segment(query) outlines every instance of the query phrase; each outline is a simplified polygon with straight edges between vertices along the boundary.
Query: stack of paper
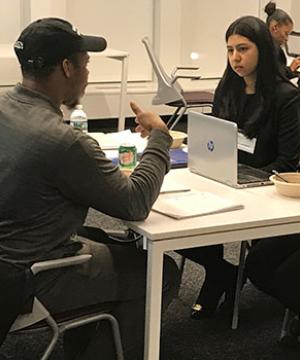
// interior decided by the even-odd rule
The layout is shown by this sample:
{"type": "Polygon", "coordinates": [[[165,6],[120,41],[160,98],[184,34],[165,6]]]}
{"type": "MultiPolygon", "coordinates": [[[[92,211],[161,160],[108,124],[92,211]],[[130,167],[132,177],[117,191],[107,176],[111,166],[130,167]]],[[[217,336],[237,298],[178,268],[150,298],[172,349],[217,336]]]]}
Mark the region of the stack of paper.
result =
{"type": "Polygon", "coordinates": [[[238,204],[228,199],[221,197],[209,192],[201,192],[193,190],[194,191],[187,191],[175,193],[162,193],[158,198],[152,208],[152,210],[176,219],[181,219],[198,216],[243,209],[245,207],[241,204],[238,204]]]}
{"type": "Polygon", "coordinates": [[[147,139],[141,137],[139,133],[135,133],[128,130],[118,132],[110,133],[89,133],[90,136],[97,140],[102,150],[109,150],[118,149],[120,145],[125,143],[132,144],[136,146],[138,152],[142,152],[145,148],[147,144],[147,139]]]}

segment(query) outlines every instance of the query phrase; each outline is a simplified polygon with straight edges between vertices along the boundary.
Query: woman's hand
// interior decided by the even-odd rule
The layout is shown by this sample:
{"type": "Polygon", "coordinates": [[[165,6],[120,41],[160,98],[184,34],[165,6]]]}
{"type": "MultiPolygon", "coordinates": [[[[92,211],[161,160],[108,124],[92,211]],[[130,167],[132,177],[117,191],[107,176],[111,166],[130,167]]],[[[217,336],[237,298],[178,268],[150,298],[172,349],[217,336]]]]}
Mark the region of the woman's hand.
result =
{"type": "Polygon", "coordinates": [[[300,57],[298,57],[294,59],[289,66],[292,72],[298,71],[297,70],[300,66],[300,57]]]}

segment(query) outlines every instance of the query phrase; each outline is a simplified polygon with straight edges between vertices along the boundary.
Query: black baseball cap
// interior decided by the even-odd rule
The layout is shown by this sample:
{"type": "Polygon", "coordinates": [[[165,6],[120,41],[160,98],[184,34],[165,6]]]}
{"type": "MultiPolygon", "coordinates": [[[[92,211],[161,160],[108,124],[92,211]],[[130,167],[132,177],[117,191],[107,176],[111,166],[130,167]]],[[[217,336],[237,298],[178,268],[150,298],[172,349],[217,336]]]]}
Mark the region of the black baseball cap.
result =
{"type": "Polygon", "coordinates": [[[14,45],[14,49],[20,64],[24,67],[30,67],[41,68],[48,65],[55,65],[60,61],[77,52],[83,52],[87,51],[92,52],[102,52],[107,46],[106,40],[102,37],[85,35],[80,34],[72,24],[65,20],[57,18],[44,18],[33,22],[24,29],[17,40],[14,45]]]}

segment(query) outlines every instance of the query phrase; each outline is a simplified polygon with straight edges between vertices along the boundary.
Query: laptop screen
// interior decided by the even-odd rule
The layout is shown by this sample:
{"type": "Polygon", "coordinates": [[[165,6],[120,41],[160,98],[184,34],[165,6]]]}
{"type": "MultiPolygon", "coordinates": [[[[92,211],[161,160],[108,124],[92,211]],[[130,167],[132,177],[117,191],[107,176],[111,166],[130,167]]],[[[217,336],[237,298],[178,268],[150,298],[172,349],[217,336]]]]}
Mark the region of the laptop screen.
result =
{"type": "Polygon", "coordinates": [[[269,174],[260,170],[243,165],[243,169],[245,177],[241,184],[238,180],[238,175],[240,175],[240,167],[238,167],[238,129],[236,123],[221,119],[201,113],[193,112],[189,112],[188,117],[188,166],[190,171],[219,182],[235,187],[242,187],[266,185],[272,183],[268,180],[269,174]]]}
{"type": "Polygon", "coordinates": [[[235,123],[200,113],[191,111],[188,115],[188,166],[191,171],[214,180],[226,183],[237,183],[237,145],[238,129],[235,123]]]}
{"type": "Polygon", "coordinates": [[[300,55],[300,32],[298,32],[292,31],[289,36],[288,39],[288,41],[286,45],[286,51],[288,55],[292,57],[296,57],[300,55]]]}

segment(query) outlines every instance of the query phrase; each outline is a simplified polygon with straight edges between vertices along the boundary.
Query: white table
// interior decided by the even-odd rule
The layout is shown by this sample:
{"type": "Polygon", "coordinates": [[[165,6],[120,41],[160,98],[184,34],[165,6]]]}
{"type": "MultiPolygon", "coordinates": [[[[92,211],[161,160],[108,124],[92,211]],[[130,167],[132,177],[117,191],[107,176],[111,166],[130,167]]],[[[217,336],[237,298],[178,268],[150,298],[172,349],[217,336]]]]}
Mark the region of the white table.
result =
{"type": "Polygon", "coordinates": [[[101,52],[97,53],[93,53],[93,56],[100,57],[106,57],[112,59],[117,60],[122,62],[121,79],[120,88],[120,95],[119,110],[118,131],[124,130],[125,126],[125,111],[126,99],[127,89],[128,67],[128,61],[129,53],[125,51],[117,50],[108,48],[101,52]]]}
{"type": "Polygon", "coordinates": [[[159,352],[161,317],[161,297],[162,285],[163,253],[166,251],[186,248],[254,239],[300,232],[300,200],[280,196],[276,191],[274,186],[269,186],[245,189],[234,189],[191,173],[186,169],[172,170],[166,178],[173,178],[177,182],[187,185],[192,188],[204,191],[209,191],[221,196],[227,197],[246,206],[243,210],[192,218],[181,220],[175,220],[152,211],[146,221],[140,222],[127,222],[128,226],[144,236],[144,245],[148,252],[147,279],[146,312],[145,337],[145,347],[144,360],[159,360],[159,352]]]}

